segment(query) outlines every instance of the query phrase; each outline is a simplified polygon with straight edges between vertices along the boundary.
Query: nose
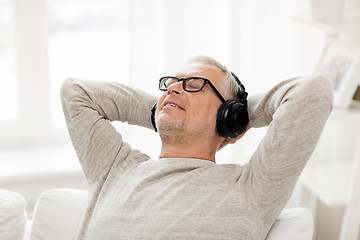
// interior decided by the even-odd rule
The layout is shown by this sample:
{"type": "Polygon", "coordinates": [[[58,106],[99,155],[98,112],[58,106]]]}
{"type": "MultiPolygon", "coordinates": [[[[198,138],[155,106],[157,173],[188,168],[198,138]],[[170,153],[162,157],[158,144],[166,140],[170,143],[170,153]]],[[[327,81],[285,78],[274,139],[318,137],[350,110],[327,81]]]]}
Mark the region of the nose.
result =
{"type": "Polygon", "coordinates": [[[183,89],[183,82],[181,81],[177,81],[179,82],[174,83],[169,86],[168,86],[167,90],[168,94],[173,93],[180,94],[180,93],[183,89]]]}

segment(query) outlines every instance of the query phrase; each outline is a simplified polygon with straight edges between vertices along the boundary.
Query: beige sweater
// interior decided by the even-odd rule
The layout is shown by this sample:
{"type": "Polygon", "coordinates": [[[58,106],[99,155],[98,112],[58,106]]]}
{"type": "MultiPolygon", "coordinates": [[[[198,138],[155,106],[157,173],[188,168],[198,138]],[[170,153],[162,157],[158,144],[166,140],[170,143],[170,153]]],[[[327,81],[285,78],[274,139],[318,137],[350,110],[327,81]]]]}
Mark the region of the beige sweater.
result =
{"type": "Polygon", "coordinates": [[[151,128],[150,110],[156,98],[141,91],[115,83],[68,79],[62,85],[61,94],[65,117],[71,139],[89,184],[89,204],[81,225],[78,239],[105,240],[124,239],[223,239],[264,239],[273,223],[286,204],[301,172],[312,153],[328,116],[332,108],[332,90],[329,83],[321,77],[309,77],[283,81],[268,91],[248,97],[250,123],[252,127],[269,126],[266,135],[246,165],[227,164],[219,165],[209,161],[197,159],[165,159],[153,160],[147,155],[133,149],[122,140],[121,134],[115,130],[109,121],[120,121],[151,128]]]}

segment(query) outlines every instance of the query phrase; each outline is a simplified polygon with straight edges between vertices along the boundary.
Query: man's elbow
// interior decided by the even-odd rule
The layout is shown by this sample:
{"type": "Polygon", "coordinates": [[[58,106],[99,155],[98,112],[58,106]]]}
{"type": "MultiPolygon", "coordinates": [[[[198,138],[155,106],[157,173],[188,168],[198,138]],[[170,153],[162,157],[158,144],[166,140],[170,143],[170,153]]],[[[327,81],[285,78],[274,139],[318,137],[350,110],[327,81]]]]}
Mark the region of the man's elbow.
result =
{"type": "Polygon", "coordinates": [[[332,86],[329,80],[326,78],[322,76],[316,76],[314,78],[312,90],[313,92],[314,101],[317,101],[323,108],[323,109],[329,113],[332,111],[333,107],[333,91],[332,86]]]}
{"type": "Polygon", "coordinates": [[[333,104],[333,90],[330,81],[326,78],[322,76],[314,76],[311,86],[312,96],[314,101],[321,103],[321,105],[327,105],[331,111],[333,104]]]}
{"type": "Polygon", "coordinates": [[[76,80],[73,78],[68,78],[64,80],[60,88],[60,95],[62,100],[68,99],[71,98],[72,95],[74,91],[73,92],[74,87],[76,84],[76,80]]]}

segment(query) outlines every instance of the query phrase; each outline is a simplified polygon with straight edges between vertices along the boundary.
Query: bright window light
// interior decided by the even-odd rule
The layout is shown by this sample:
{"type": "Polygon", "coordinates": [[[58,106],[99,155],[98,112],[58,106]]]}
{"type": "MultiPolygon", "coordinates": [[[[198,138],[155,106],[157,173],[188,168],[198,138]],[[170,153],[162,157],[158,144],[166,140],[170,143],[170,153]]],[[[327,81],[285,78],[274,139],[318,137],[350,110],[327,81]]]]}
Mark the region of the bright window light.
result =
{"type": "Polygon", "coordinates": [[[18,91],[18,85],[16,77],[16,72],[15,41],[14,42],[15,36],[14,11],[13,1],[9,0],[0,0],[0,67],[0,86],[1,84],[0,93],[0,107],[2,114],[0,114],[0,124],[8,123],[12,122],[17,119],[19,114],[18,91]]]}
{"type": "Polygon", "coordinates": [[[50,0],[48,3],[49,33],[49,57],[50,79],[51,103],[53,125],[57,128],[61,128],[65,127],[65,122],[63,116],[59,94],[61,84],[66,78],[71,77],[127,83],[129,78],[130,43],[129,28],[129,1],[127,0],[62,0],[50,0]]]}

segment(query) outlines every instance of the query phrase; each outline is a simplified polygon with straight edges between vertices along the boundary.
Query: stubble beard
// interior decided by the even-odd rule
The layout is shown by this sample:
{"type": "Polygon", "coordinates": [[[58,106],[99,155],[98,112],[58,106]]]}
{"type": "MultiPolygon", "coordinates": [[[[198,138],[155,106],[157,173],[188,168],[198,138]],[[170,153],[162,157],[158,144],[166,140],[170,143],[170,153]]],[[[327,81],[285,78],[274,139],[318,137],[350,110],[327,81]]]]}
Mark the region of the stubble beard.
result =
{"type": "Polygon", "coordinates": [[[195,142],[201,141],[201,139],[208,139],[212,137],[207,130],[211,128],[210,125],[212,124],[207,123],[197,124],[195,129],[189,130],[187,127],[186,121],[183,119],[177,119],[170,121],[164,121],[160,123],[157,123],[159,133],[162,143],[177,145],[184,145],[191,144],[195,142]]]}
{"type": "Polygon", "coordinates": [[[176,120],[163,122],[159,124],[160,123],[157,123],[158,127],[158,131],[162,142],[168,144],[178,144],[184,141],[185,141],[185,133],[186,125],[184,121],[179,119],[176,120]]]}

